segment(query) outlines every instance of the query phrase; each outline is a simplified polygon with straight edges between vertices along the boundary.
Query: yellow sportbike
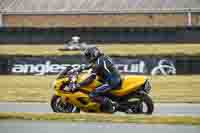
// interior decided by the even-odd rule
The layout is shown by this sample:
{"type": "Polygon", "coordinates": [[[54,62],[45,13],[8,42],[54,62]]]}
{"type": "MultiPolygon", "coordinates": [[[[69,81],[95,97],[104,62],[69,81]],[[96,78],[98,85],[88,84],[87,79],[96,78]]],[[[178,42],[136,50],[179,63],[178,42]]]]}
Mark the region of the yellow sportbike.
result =
{"type": "MultiPolygon", "coordinates": [[[[84,73],[81,73],[77,71],[73,70],[73,73],[64,74],[61,72],[55,81],[53,86],[55,91],[55,92],[51,99],[51,107],[54,112],[73,113],[77,113],[81,111],[87,112],[98,113],[107,113],[105,108],[103,110],[100,104],[93,101],[89,96],[89,95],[93,90],[99,86],[103,85],[102,84],[98,79],[98,77],[90,84],[81,88],[79,88],[75,90],[70,89],[69,84],[73,83],[77,83],[81,82],[87,78],[88,74],[84,73]]],[[[123,112],[133,114],[151,114],[154,110],[154,105],[152,100],[150,96],[148,95],[151,89],[151,86],[148,79],[144,76],[134,76],[129,75],[123,77],[121,87],[112,90],[102,95],[112,100],[113,107],[116,110],[113,112],[123,112]]],[[[70,68],[73,69],[75,68],[70,68]]]]}

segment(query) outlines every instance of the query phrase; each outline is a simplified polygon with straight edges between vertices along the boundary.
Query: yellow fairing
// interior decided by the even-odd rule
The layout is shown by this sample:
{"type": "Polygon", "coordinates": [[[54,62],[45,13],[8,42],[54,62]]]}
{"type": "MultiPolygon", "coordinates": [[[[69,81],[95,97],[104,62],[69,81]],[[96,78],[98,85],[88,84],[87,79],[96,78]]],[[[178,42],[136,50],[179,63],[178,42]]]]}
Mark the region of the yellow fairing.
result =
{"type": "Polygon", "coordinates": [[[100,104],[96,103],[97,102],[92,102],[88,95],[84,93],[80,92],[76,92],[72,94],[70,98],[70,102],[76,106],[87,112],[90,110],[92,110],[94,112],[100,112],[100,104]],[[83,102],[84,100],[84,104],[78,100],[76,99],[80,99],[81,98],[83,102]]]}
{"type": "MultiPolygon", "coordinates": [[[[97,79],[93,81],[93,82],[88,85],[81,88],[82,89],[87,91],[90,92],[92,91],[102,84],[102,83],[98,81],[98,76],[97,79]]],[[[90,74],[85,74],[80,76],[79,75],[78,81],[79,83],[85,80],[89,75],[90,74]]]]}
{"type": "MultiPolygon", "coordinates": [[[[84,93],[80,91],[74,92],[70,92],[63,91],[60,89],[62,85],[66,83],[70,80],[67,77],[66,78],[58,79],[55,81],[54,86],[55,84],[54,89],[56,90],[56,94],[57,96],[61,96],[63,101],[68,102],[74,105],[82,110],[86,112],[92,112],[90,111],[96,112],[100,112],[100,104],[92,101],[91,100],[87,93],[84,93]]],[[[95,79],[92,83],[80,89],[88,92],[92,92],[93,90],[94,89],[101,84],[101,83],[96,80],[95,79]]],[[[81,82],[87,78],[88,76],[88,74],[83,74],[78,77],[78,81],[76,82],[81,82]]]]}
{"type": "Polygon", "coordinates": [[[144,84],[146,80],[146,77],[144,76],[136,76],[130,75],[132,76],[125,76],[123,79],[121,88],[113,90],[112,92],[111,90],[111,93],[117,96],[123,96],[135,91],[139,88],[138,87],[144,84]]]}
{"type": "Polygon", "coordinates": [[[91,111],[95,112],[99,112],[101,111],[100,108],[100,104],[92,101],[91,100],[88,95],[88,94],[83,93],[79,91],[75,92],[71,93],[73,92],[67,92],[63,93],[62,91],[57,91],[56,94],[57,96],[61,96],[62,98],[62,100],[66,101],[74,105],[84,111],[87,112],[91,111]]]}
{"type": "Polygon", "coordinates": [[[54,84],[54,89],[56,90],[60,90],[61,86],[66,83],[67,83],[69,79],[66,77],[67,78],[57,79],[54,84]]]}

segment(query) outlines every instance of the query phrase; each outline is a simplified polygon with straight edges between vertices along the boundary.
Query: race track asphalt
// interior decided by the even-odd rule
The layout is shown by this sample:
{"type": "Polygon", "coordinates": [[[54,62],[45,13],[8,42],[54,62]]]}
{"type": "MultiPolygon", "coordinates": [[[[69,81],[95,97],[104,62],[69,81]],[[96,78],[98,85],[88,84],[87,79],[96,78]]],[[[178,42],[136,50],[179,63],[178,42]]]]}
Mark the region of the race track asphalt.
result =
{"type": "MultiPolygon", "coordinates": [[[[55,132],[64,133],[124,133],[122,132],[129,133],[184,133],[200,133],[200,126],[188,125],[180,125],[154,124],[135,124],[129,123],[125,124],[99,123],[93,123],[95,122],[87,123],[79,122],[73,123],[75,122],[53,121],[39,121],[19,120],[0,120],[0,133],[57,133],[55,132]]],[[[155,104],[155,110],[153,115],[173,115],[194,116],[200,116],[200,104],[185,104],[155,104]]],[[[0,112],[52,112],[49,103],[17,103],[7,102],[5,103],[0,103],[0,112]]],[[[116,115],[124,115],[126,114],[120,113],[116,113],[116,115]]]]}
{"type": "Polygon", "coordinates": [[[55,121],[18,121],[2,120],[4,121],[0,121],[0,132],[3,133],[200,133],[200,126],[184,125],[165,125],[159,124],[154,125],[150,124],[126,124],[98,123],[85,123],[81,122],[79,123],[55,121]]]}
{"type": "MultiPolygon", "coordinates": [[[[155,110],[153,114],[154,115],[186,115],[193,116],[200,115],[200,104],[194,104],[181,103],[177,104],[155,104],[155,110]]],[[[20,103],[7,102],[3,103],[0,103],[0,112],[52,112],[52,111],[49,104],[47,103],[20,103]]],[[[120,114],[122,113],[118,113],[116,114],[120,114]]]]}

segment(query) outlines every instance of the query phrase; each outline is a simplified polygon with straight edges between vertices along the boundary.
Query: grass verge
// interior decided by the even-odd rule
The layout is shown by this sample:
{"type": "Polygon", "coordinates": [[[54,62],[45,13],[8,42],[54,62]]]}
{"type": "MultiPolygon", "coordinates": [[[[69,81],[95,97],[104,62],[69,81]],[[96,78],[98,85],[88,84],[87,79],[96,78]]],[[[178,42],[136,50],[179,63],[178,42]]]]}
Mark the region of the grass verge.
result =
{"type": "Polygon", "coordinates": [[[123,116],[104,114],[74,114],[54,113],[28,113],[7,112],[3,113],[0,113],[0,120],[8,119],[26,120],[57,120],[71,122],[103,122],[122,123],[129,123],[148,124],[181,124],[196,125],[200,125],[200,117],[198,116],[193,117],[191,116],[155,116],[135,115],[129,115],[123,116]]]}
{"type": "MultiPolygon", "coordinates": [[[[0,79],[1,82],[0,87],[0,101],[7,101],[28,102],[49,102],[51,97],[54,92],[52,88],[52,82],[54,81],[55,77],[56,76],[23,76],[9,75],[2,76],[1,74],[0,79]]],[[[195,75],[191,76],[153,76],[149,77],[152,84],[152,90],[150,94],[155,102],[160,103],[200,103],[200,75],[195,75]]]]}
{"type": "MultiPolygon", "coordinates": [[[[133,56],[150,55],[171,56],[180,56],[184,55],[191,56],[199,56],[200,54],[200,45],[198,44],[183,44],[179,45],[175,44],[128,44],[117,44],[119,45],[111,44],[105,45],[107,44],[103,45],[97,45],[97,47],[98,47],[107,54],[109,55],[126,56],[133,56]]],[[[0,45],[0,55],[20,55],[41,56],[49,56],[54,55],[58,56],[63,55],[73,55],[80,54],[80,51],[60,51],[57,49],[62,48],[63,48],[63,44],[56,45],[31,45],[23,44],[21,45],[0,45]]]]}

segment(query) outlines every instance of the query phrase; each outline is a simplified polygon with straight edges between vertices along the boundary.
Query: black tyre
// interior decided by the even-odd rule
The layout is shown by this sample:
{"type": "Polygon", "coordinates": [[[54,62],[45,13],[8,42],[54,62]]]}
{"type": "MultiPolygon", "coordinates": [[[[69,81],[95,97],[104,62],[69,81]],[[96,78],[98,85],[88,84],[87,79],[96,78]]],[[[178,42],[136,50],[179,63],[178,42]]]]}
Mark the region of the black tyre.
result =
{"type": "Polygon", "coordinates": [[[142,114],[146,114],[151,115],[153,113],[154,109],[154,104],[151,98],[151,97],[146,94],[136,94],[138,95],[134,95],[133,98],[135,98],[139,100],[133,103],[133,107],[131,108],[130,109],[132,113],[142,114]],[[146,109],[143,108],[147,107],[146,108],[146,109]]]}
{"type": "Polygon", "coordinates": [[[54,112],[67,113],[79,113],[80,111],[80,109],[69,103],[63,103],[60,96],[54,95],[53,95],[51,99],[51,104],[50,102],[51,106],[51,107],[54,112]]]}

